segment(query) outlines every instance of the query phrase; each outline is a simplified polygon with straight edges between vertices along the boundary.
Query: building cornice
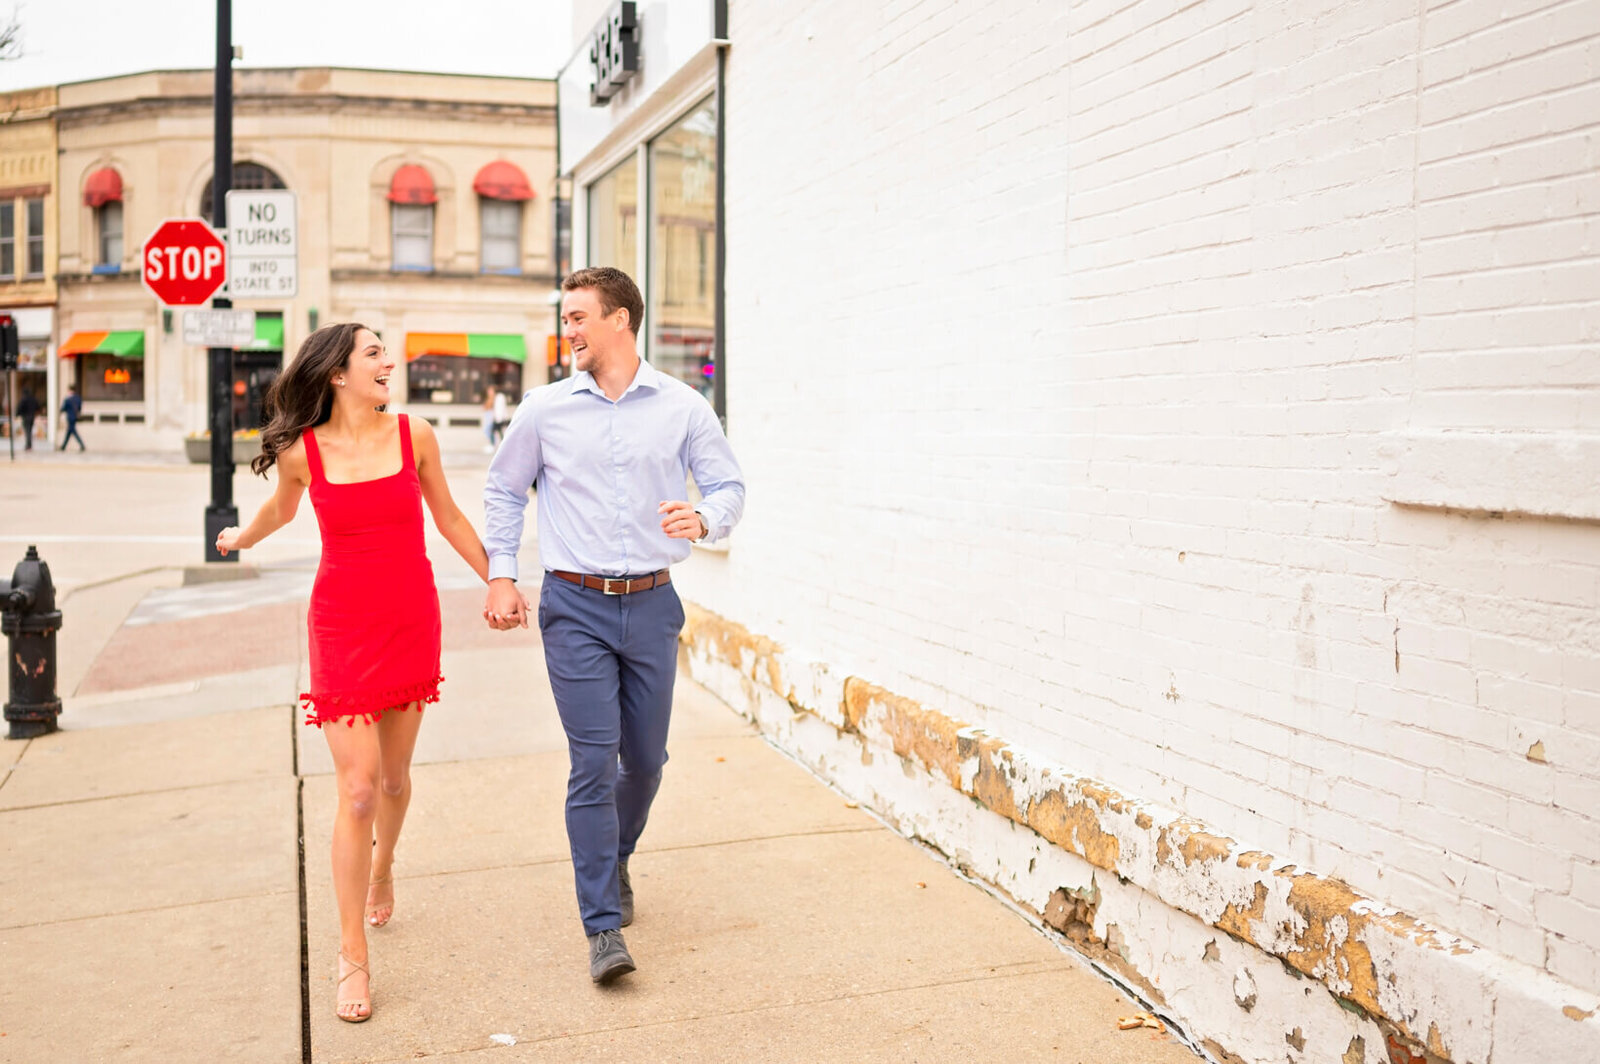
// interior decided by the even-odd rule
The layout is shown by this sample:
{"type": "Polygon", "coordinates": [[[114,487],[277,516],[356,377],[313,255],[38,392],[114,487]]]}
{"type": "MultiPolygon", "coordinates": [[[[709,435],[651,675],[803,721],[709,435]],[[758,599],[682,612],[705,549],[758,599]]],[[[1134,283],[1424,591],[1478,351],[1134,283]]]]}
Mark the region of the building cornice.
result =
{"type": "MultiPolygon", "coordinates": [[[[553,126],[557,115],[553,105],[461,101],[418,98],[402,98],[336,93],[235,95],[235,115],[268,116],[300,115],[423,116],[469,119],[492,119],[553,126]]],[[[56,113],[59,126],[63,131],[112,121],[188,112],[204,118],[212,113],[211,94],[178,96],[146,95],[123,100],[59,108],[56,113]]]]}
{"type": "Polygon", "coordinates": [[[548,273],[507,274],[441,270],[424,271],[418,270],[395,270],[380,268],[340,267],[329,270],[329,280],[336,282],[411,282],[421,284],[468,281],[503,286],[538,286],[548,288],[555,284],[555,276],[548,273]]]}
{"type": "Polygon", "coordinates": [[[58,285],[85,284],[115,284],[125,282],[130,282],[135,285],[140,284],[140,274],[137,270],[125,269],[115,273],[107,272],[57,272],[53,278],[58,285]]]}

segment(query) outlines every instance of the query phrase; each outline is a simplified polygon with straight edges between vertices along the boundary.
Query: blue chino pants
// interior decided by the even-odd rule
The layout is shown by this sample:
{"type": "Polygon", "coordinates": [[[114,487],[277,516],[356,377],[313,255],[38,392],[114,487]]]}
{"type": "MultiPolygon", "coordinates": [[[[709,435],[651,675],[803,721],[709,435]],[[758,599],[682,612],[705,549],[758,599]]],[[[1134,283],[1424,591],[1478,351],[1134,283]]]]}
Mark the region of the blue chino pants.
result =
{"type": "Polygon", "coordinates": [[[569,744],[570,770],[565,812],[579,908],[586,935],[621,926],[617,862],[631,855],[644,828],[667,758],[666,746],[683,608],[672,584],[624,595],[608,595],[572,584],[546,572],[540,593],[538,617],[552,689],[569,744]]]}

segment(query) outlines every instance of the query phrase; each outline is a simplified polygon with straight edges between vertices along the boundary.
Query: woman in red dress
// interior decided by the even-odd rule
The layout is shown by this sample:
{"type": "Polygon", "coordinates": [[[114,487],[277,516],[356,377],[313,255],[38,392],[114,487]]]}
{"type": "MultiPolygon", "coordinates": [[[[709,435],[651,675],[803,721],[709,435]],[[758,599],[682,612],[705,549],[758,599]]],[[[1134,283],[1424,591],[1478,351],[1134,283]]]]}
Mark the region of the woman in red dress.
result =
{"type": "Polygon", "coordinates": [[[338,784],[338,806],[332,840],[333,878],[342,928],[335,1013],[343,1020],[360,1023],[372,1014],[365,925],[384,927],[395,909],[391,862],[411,793],[409,771],[424,704],[438,700],[441,624],[433,571],[424,550],[423,501],[444,538],[486,582],[488,558],[475,530],[453,501],[441,469],[438,443],[429,423],[385,412],[395,360],[372,331],[358,324],[328,325],[311,334],[268,393],[261,454],[251,464],[256,474],[278,465],[277,488],[246,529],[225,528],[215,541],[219,553],[247,549],[292,520],[308,488],[321,532],[323,551],[308,610],[311,690],[301,695],[309,723],[322,728],[332,755],[338,784]]]}

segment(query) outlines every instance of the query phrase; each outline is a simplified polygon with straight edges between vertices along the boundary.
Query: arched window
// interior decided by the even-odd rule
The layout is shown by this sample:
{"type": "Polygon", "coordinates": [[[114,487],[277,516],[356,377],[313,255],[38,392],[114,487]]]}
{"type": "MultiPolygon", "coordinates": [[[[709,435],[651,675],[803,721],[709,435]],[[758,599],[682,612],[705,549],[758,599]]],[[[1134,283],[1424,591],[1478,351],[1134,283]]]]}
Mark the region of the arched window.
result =
{"type": "Polygon", "coordinates": [[[110,201],[95,210],[98,234],[98,260],[94,268],[95,272],[120,272],[124,249],[123,236],[123,204],[119,201],[110,201]]]}
{"type": "Polygon", "coordinates": [[[387,197],[391,204],[392,268],[396,270],[431,271],[433,266],[434,211],[438,198],[431,176],[425,168],[415,163],[400,166],[393,177],[387,197]]]}
{"type": "MultiPolygon", "coordinates": [[[[283,189],[287,186],[273,170],[259,164],[250,162],[239,162],[234,165],[232,171],[232,188],[242,190],[283,189]]],[[[209,223],[213,217],[213,180],[208,178],[202,194],[199,215],[209,223]]]]}
{"type": "Polygon", "coordinates": [[[94,272],[99,273],[119,272],[123,254],[123,184],[119,171],[110,167],[103,167],[92,173],[84,184],[83,203],[95,212],[97,242],[94,272]]]}
{"type": "Polygon", "coordinates": [[[481,271],[487,273],[521,273],[522,203],[535,195],[523,171],[514,164],[504,160],[498,160],[483,167],[474,179],[474,189],[480,198],[481,271]]]}

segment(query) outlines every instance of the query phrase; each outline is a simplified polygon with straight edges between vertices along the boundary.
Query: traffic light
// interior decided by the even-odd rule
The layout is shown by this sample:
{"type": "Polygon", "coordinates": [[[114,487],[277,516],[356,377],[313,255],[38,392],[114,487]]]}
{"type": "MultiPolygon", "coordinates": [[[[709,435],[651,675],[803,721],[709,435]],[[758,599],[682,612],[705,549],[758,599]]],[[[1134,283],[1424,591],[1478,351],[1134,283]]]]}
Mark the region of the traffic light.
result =
{"type": "Polygon", "coordinates": [[[0,314],[0,370],[8,371],[17,369],[19,364],[19,346],[18,331],[14,316],[7,314],[0,314]]]}

